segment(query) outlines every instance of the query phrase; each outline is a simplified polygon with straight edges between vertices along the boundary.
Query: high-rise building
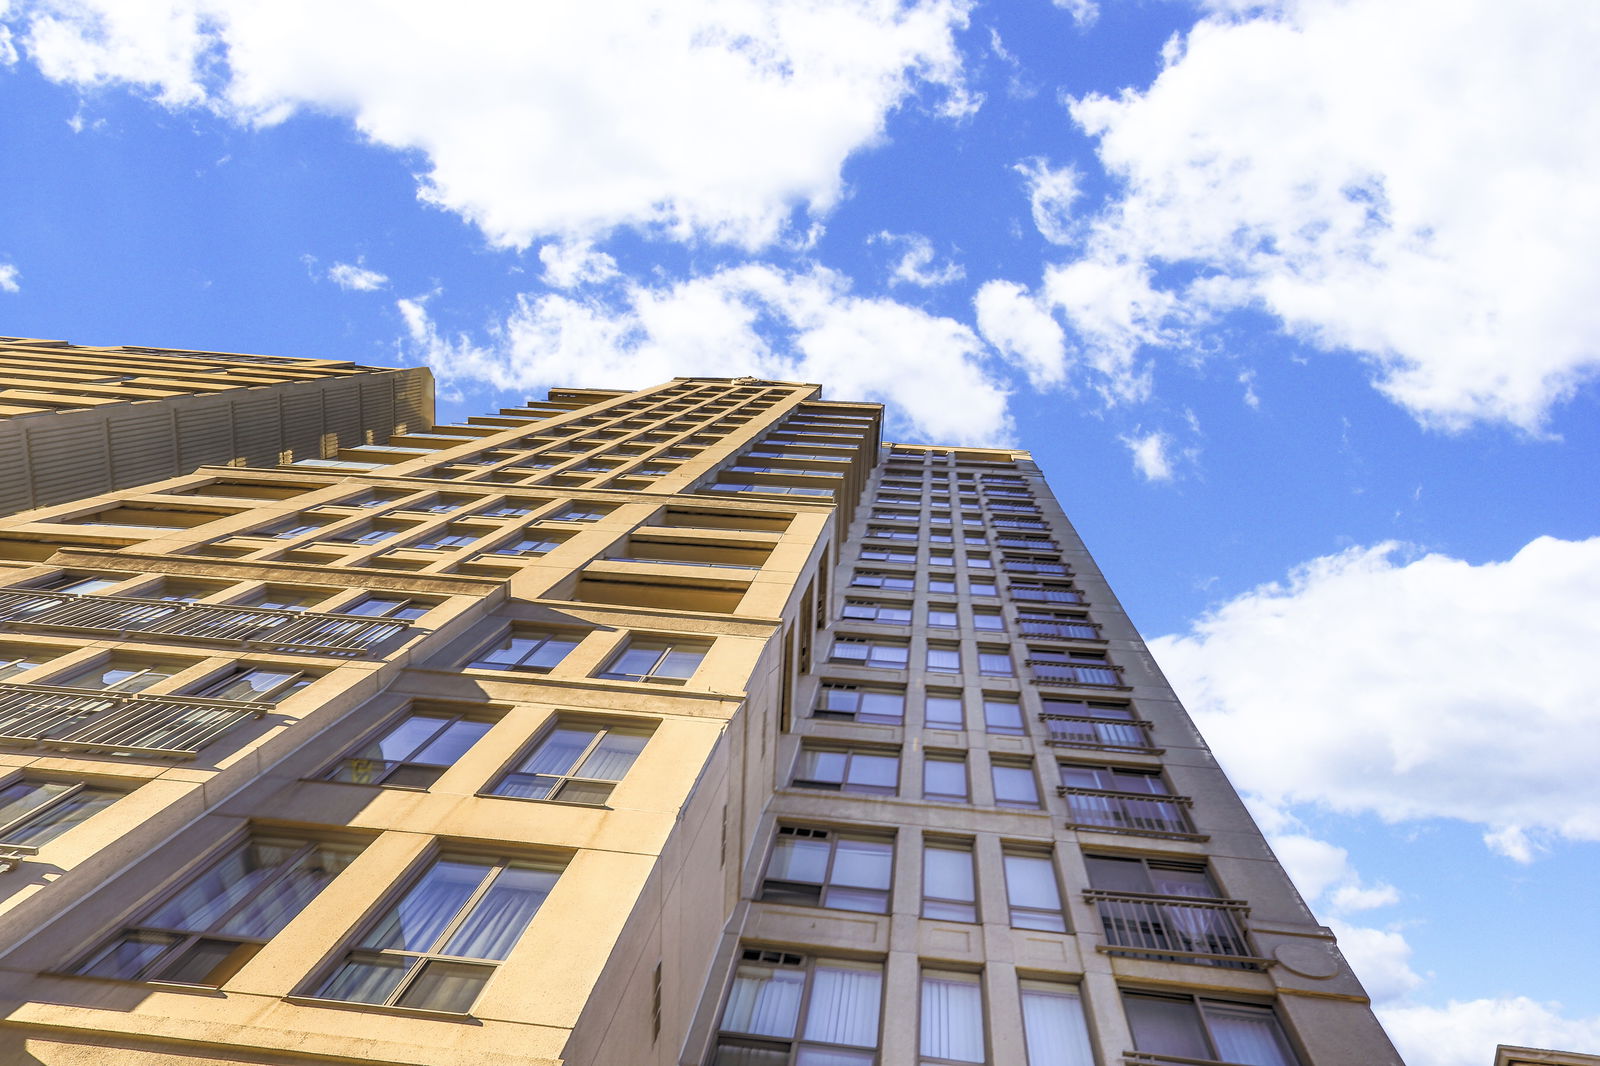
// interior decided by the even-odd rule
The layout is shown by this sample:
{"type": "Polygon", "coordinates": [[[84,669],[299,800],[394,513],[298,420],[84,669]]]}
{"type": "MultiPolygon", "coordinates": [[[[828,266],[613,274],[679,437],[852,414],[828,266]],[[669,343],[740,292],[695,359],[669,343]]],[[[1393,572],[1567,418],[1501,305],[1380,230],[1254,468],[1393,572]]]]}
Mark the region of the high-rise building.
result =
{"type": "Polygon", "coordinates": [[[28,1064],[534,1066],[1116,1066],[1121,1063],[1356,1066],[1399,1063],[1354,976],[1288,880],[1168,687],[1026,452],[883,444],[877,405],[827,401],[816,384],[684,378],[635,392],[554,388],[545,400],[301,462],[222,466],[35,509],[0,522],[0,537],[35,547],[0,559],[0,1059],[28,1064]]]}

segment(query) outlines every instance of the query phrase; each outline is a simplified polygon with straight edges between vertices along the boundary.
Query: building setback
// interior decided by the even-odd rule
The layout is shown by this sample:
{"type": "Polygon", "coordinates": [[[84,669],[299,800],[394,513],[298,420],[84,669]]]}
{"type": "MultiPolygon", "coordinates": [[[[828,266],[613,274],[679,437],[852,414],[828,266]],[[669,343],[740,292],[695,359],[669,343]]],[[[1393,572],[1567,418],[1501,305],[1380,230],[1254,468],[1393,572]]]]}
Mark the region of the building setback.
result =
{"type": "Polygon", "coordinates": [[[52,340],[0,337],[0,471],[0,515],[81,499],[190,472],[203,465],[267,466],[313,463],[433,422],[432,380],[429,370],[366,367],[343,361],[131,347],[85,347],[52,340]]]}
{"type": "Polygon", "coordinates": [[[531,1066],[1119,1066],[1380,1066],[1400,1063],[1330,935],[1301,901],[1150,657],[1026,452],[883,444],[878,405],[825,401],[817,384],[683,378],[637,392],[552,388],[547,400],[299,460],[217,467],[43,507],[1,520],[0,699],[0,1061],[36,1064],[531,1066]]]}

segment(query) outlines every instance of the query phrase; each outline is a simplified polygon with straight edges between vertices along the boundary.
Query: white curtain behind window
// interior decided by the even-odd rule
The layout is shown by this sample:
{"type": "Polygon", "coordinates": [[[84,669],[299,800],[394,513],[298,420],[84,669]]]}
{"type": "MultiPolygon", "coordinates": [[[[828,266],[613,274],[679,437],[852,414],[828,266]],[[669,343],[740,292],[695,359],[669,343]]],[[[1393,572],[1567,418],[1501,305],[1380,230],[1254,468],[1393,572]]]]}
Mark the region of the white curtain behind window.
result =
{"type": "Polygon", "coordinates": [[[881,993],[881,972],[876,966],[819,960],[814,972],[812,991],[804,1034],[806,1040],[865,1047],[877,1047],[881,993]]]}
{"type": "Polygon", "coordinates": [[[925,1056],[965,1062],[985,1062],[981,988],[977,975],[934,971],[925,971],[922,980],[921,1011],[921,1053],[925,1056]]]}
{"type": "Polygon", "coordinates": [[[1042,982],[1024,981],[1021,986],[1021,998],[1028,1062],[1028,1066],[1095,1066],[1080,999],[1076,989],[1066,985],[1042,982]]]}

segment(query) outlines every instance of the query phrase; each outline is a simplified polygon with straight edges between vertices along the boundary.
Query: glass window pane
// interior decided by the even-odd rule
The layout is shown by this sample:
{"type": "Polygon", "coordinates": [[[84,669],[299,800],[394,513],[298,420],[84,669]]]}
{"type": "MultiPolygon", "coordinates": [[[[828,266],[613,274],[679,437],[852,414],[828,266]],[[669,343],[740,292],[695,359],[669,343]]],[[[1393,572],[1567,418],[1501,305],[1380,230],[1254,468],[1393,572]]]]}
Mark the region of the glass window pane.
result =
{"type": "Polygon", "coordinates": [[[411,967],[414,961],[407,959],[364,956],[347,960],[318,992],[318,996],[347,1002],[376,1003],[385,1002],[411,967]]]}
{"type": "Polygon", "coordinates": [[[466,1013],[475,1001],[481,989],[493,972],[493,968],[489,967],[435,960],[427,962],[419,975],[396,1002],[402,1006],[458,1013],[466,1013]]]}
{"type": "Polygon", "coordinates": [[[741,966],[737,971],[725,1010],[721,1028],[725,1031],[782,1038],[792,1037],[795,1033],[805,974],[797,969],[777,969],[761,966],[741,966]]]}
{"type": "Polygon", "coordinates": [[[73,787],[70,783],[21,781],[11,784],[0,791],[0,824],[9,824],[24,815],[73,787]]]}
{"type": "Polygon", "coordinates": [[[975,900],[975,888],[972,855],[970,850],[963,848],[929,846],[924,851],[924,895],[949,900],[975,900]]]}
{"type": "Polygon", "coordinates": [[[642,751],[648,738],[642,735],[610,732],[600,742],[578,769],[576,776],[600,780],[616,781],[623,777],[642,751]]]}
{"type": "Polygon", "coordinates": [[[157,957],[177,943],[179,939],[176,935],[143,931],[124,934],[76,972],[87,975],[128,980],[135,980],[157,957]]]}
{"type": "Polygon", "coordinates": [[[964,761],[953,759],[938,759],[930,758],[924,764],[924,795],[952,798],[966,798],[967,794],[966,770],[964,761]]]}
{"type": "Polygon", "coordinates": [[[385,734],[359,748],[351,757],[372,759],[382,761],[399,761],[408,759],[421,745],[444,727],[448,719],[442,716],[422,715],[411,715],[397,724],[385,734]]]}
{"type": "Polygon", "coordinates": [[[204,695],[220,699],[249,701],[263,699],[297,676],[298,671],[284,671],[261,669],[245,669],[236,674],[226,677],[204,689],[204,695]]]}
{"type": "Polygon", "coordinates": [[[1208,1059],[1212,1056],[1193,1003],[1189,1000],[1123,993],[1123,1002],[1137,1050],[1149,1053],[1208,1059]]]}
{"type": "Polygon", "coordinates": [[[26,821],[4,836],[5,843],[41,846],[61,835],[119,799],[124,794],[110,790],[85,788],[26,821]]]}
{"type": "Polygon", "coordinates": [[[357,848],[320,845],[301,858],[286,875],[268,884],[239,911],[226,921],[220,931],[242,936],[265,939],[275,935],[329,883],[352,862],[359,852],[357,848]]]}
{"type": "Polygon", "coordinates": [[[1039,806],[1039,799],[1031,768],[998,764],[992,767],[994,789],[997,804],[1006,805],[1034,807],[1039,806]]]}
{"type": "Polygon", "coordinates": [[[930,727],[944,727],[956,729],[962,728],[964,719],[962,701],[959,697],[928,696],[925,703],[925,724],[930,727]]]}
{"type": "Polygon", "coordinates": [[[581,755],[593,741],[598,731],[594,729],[582,729],[570,727],[557,727],[539,745],[519,769],[527,773],[560,775],[569,773],[581,755]]]}
{"type": "Polygon", "coordinates": [[[437,861],[362,941],[362,946],[372,948],[396,948],[415,951],[429,951],[445,928],[450,923],[490,870],[491,864],[442,859],[437,861]]]}
{"type": "Polygon", "coordinates": [[[822,884],[826,876],[831,849],[828,840],[793,836],[782,836],[776,841],[768,872],[768,879],[822,884]]]}
{"type": "Polygon", "coordinates": [[[963,1062],[985,1062],[981,988],[975,975],[928,971],[922,977],[920,1050],[923,1055],[963,1062]]]}
{"type": "Polygon", "coordinates": [[[504,959],[557,881],[558,872],[522,867],[509,867],[500,871],[486,894],[476,904],[467,918],[445,945],[441,953],[456,956],[487,959],[504,959]]]}
{"type": "Polygon", "coordinates": [[[420,752],[416,755],[413,761],[430,765],[445,766],[452,765],[491,728],[491,723],[467,720],[460,720],[450,724],[442,734],[434,739],[420,752]]]}
{"type": "Polygon", "coordinates": [[[898,768],[898,757],[854,753],[850,760],[847,783],[855,786],[893,790],[897,786],[898,768]]]}
{"type": "Polygon", "coordinates": [[[1267,1008],[1202,1001],[1202,1009],[1219,1058],[1246,1066],[1294,1066],[1295,1059],[1271,1010],[1267,1008]]]}
{"type": "Polygon", "coordinates": [[[200,931],[209,929],[228,911],[279,869],[298,849],[297,845],[286,842],[251,841],[241,845],[192,881],[172,899],[155,910],[141,924],[162,928],[200,931]]]}
{"type": "Polygon", "coordinates": [[[697,649],[689,650],[674,650],[667,653],[661,665],[656,671],[656,676],[688,679],[698,667],[704,656],[704,652],[697,649]]]}
{"type": "Polygon", "coordinates": [[[834,865],[831,880],[833,885],[887,890],[889,888],[894,846],[888,842],[839,838],[835,844],[834,865]]]}
{"type": "Polygon", "coordinates": [[[161,980],[197,984],[218,984],[258,949],[254,945],[242,945],[234,941],[200,939],[169,962],[164,964],[153,976],[161,980]]]}
{"type": "Polygon", "coordinates": [[[804,1035],[807,1040],[874,1048],[878,1043],[879,1016],[881,997],[881,971],[875,967],[819,962],[814,972],[804,1035]]]}

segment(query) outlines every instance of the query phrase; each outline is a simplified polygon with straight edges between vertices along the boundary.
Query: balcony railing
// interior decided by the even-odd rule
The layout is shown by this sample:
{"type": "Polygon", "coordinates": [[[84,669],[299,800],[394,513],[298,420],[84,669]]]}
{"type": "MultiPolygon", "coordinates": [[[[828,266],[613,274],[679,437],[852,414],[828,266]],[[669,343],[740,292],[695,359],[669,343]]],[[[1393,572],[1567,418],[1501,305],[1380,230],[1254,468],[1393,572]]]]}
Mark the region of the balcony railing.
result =
{"type": "Polygon", "coordinates": [[[266,703],[89,690],[50,686],[0,683],[0,743],[45,745],[51,747],[164,756],[190,757],[248,717],[260,717],[271,705],[266,703]]]}
{"type": "Polygon", "coordinates": [[[1055,562],[1038,562],[1018,560],[1006,560],[1003,565],[1005,570],[1010,573],[1036,574],[1043,576],[1067,576],[1071,574],[1071,569],[1067,564],[1055,562]]]}
{"type": "Polygon", "coordinates": [[[1243,968],[1256,968],[1264,962],[1251,950],[1240,922],[1249,910],[1243,901],[1166,896],[1142,893],[1111,892],[1089,889],[1084,898],[1096,904],[1106,936],[1104,950],[1113,954],[1243,968]]]}
{"type": "Polygon", "coordinates": [[[1148,732],[1152,724],[1141,720],[1112,720],[1083,716],[1044,713],[1038,716],[1048,731],[1046,743],[1055,746],[1134,751],[1145,753],[1155,753],[1159,751],[1150,744],[1148,732]]]}
{"type": "Polygon", "coordinates": [[[1060,588],[1043,588],[1013,584],[1009,590],[1011,597],[1017,601],[1076,604],[1082,604],[1084,601],[1081,593],[1074,589],[1060,588]]]}
{"type": "Polygon", "coordinates": [[[1024,636],[1047,637],[1070,639],[1095,640],[1102,639],[1098,625],[1088,621],[1052,621],[1020,619],[1020,631],[1024,636]]]}
{"type": "Polygon", "coordinates": [[[1123,687],[1119,666],[1099,666],[1030,659],[1026,661],[1035,680],[1043,683],[1098,687],[1123,687]]]}
{"type": "Polygon", "coordinates": [[[301,612],[285,609],[211,605],[54,592],[0,591],[0,626],[89,631],[124,636],[160,636],[199,641],[252,645],[281,650],[343,655],[366,655],[412,628],[410,621],[369,616],[301,612]]]}
{"type": "Polygon", "coordinates": [[[1069,809],[1068,827],[1183,839],[1206,839],[1194,831],[1186,810],[1193,805],[1190,797],[1121,792],[1063,786],[1057,792],[1066,798],[1069,809]]]}

